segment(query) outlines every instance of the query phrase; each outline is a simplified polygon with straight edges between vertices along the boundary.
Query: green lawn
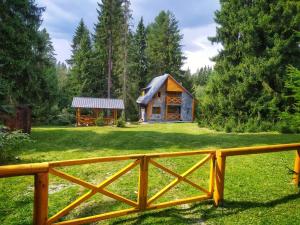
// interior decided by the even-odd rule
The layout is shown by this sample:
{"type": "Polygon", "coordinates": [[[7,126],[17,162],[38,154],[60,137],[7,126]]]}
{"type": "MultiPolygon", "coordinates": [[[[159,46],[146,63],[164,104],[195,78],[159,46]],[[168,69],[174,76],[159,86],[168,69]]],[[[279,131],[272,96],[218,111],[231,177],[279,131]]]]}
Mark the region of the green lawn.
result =
{"type": "MultiPolygon", "coordinates": [[[[96,224],[221,224],[300,224],[300,192],[291,182],[292,176],[287,168],[293,168],[295,152],[282,152],[269,154],[241,156],[228,158],[227,163],[225,190],[225,206],[217,209],[212,206],[212,201],[207,201],[127,216],[100,222],[96,224]]],[[[171,124],[161,124],[133,125],[127,128],[103,127],[66,128],[62,127],[41,127],[33,128],[32,137],[36,142],[25,145],[19,154],[20,158],[19,163],[27,163],[91,157],[121,155],[142,153],[185,151],[200,149],[233,147],[300,142],[300,135],[292,134],[287,135],[275,133],[237,134],[229,134],[198,128],[196,124],[184,123],[175,123],[171,124]]],[[[19,177],[15,178],[0,179],[0,224],[31,224],[33,195],[33,177],[19,177]]],[[[85,192],[83,188],[53,176],[50,176],[50,192],[49,213],[52,215],[85,192]]],[[[102,163],[64,168],[62,170],[96,184],[130,162],[102,163]]],[[[72,211],[68,218],[87,216],[107,211],[126,208],[124,205],[99,194],[72,211]]],[[[138,173],[137,168],[108,187],[108,189],[134,200],[136,196],[138,173]]],[[[149,195],[153,195],[174,178],[150,166],[149,195]]],[[[182,158],[160,160],[161,163],[178,172],[183,172],[199,160],[199,157],[184,157],[182,158]]],[[[163,196],[160,201],[192,196],[199,194],[195,188],[180,183],[163,196]]],[[[205,166],[188,178],[206,187],[208,183],[208,165],[205,166]]]]}

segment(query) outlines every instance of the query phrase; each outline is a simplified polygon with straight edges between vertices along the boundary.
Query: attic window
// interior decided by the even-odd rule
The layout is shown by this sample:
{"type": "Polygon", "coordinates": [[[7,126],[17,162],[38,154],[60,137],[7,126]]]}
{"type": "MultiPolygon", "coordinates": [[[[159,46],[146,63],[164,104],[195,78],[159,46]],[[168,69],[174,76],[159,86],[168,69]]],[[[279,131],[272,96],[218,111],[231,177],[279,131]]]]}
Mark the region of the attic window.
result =
{"type": "Polygon", "coordinates": [[[161,92],[157,92],[157,97],[160,98],[161,96],[161,92]]]}

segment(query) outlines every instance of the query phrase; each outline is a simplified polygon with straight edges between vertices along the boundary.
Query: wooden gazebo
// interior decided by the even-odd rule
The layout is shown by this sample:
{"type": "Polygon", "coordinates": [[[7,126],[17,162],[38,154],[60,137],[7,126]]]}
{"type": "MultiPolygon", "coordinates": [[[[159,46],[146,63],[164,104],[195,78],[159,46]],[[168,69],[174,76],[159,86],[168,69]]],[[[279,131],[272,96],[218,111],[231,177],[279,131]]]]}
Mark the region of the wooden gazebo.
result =
{"type": "Polygon", "coordinates": [[[77,109],[76,110],[76,125],[79,126],[84,126],[95,125],[95,121],[101,112],[103,112],[104,116],[104,120],[105,124],[115,124],[118,118],[118,112],[124,110],[124,104],[123,100],[119,99],[109,99],[101,98],[79,97],[74,97],[72,103],[72,107],[77,109]],[[88,115],[82,115],[81,111],[83,110],[81,109],[90,109],[92,114],[88,115]]]}

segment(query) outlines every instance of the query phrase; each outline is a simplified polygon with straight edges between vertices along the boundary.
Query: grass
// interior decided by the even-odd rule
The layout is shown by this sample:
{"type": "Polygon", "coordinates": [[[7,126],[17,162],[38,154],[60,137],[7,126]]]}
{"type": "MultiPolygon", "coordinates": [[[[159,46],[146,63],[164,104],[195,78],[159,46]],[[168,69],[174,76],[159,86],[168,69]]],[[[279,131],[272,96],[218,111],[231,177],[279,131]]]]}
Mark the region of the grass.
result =
{"type": "MultiPolygon", "coordinates": [[[[282,152],[269,154],[241,156],[228,158],[227,163],[224,207],[214,208],[211,201],[207,201],[137,214],[104,221],[96,224],[221,224],[300,224],[300,197],[299,190],[291,183],[292,175],[288,173],[288,168],[293,168],[294,152],[282,152]]],[[[127,128],[103,127],[99,128],[95,127],[72,128],[68,127],[33,127],[32,136],[35,142],[24,146],[22,151],[18,152],[20,159],[19,163],[26,163],[91,157],[160,152],[187,151],[199,149],[234,147],[286,143],[299,142],[300,135],[294,134],[263,133],[251,134],[229,134],[211,131],[203,128],[198,128],[196,124],[182,123],[175,123],[171,124],[161,124],[133,125],[127,128]]],[[[31,224],[33,195],[33,177],[16,177],[14,178],[0,179],[0,224],[31,224]]],[[[49,212],[51,216],[87,190],[51,175],[50,180],[49,212]]],[[[70,167],[62,169],[64,171],[87,180],[92,183],[96,184],[130,162],[119,162],[117,163],[103,163],[70,167]]],[[[97,195],[75,209],[66,218],[80,217],[113,210],[127,208],[124,205],[101,195],[97,195]]],[[[108,189],[134,200],[136,196],[138,173],[137,168],[107,187],[108,189]]],[[[149,193],[150,197],[174,178],[161,172],[157,169],[150,167],[150,175],[149,193]]],[[[181,157],[183,158],[159,160],[163,164],[179,173],[187,169],[201,158],[193,157],[181,157]]],[[[188,185],[178,184],[159,201],[197,195],[197,191],[188,185]]],[[[206,187],[208,183],[208,165],[206,165],[188,178],[206,187]]]]}

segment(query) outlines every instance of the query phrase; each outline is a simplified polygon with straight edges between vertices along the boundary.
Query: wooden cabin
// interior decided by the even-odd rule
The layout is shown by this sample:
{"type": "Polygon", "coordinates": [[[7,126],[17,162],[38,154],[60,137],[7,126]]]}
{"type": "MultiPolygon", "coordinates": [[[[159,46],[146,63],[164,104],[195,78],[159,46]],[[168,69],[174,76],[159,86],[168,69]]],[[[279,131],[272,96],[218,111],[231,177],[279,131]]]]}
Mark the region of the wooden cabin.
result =
{"type": "Polygon", "coordinates": [[[189,92],[178,82],[169,74],[166,74],[161,76],[155,77],[142,91],[142,95],[136,100],[140,107],[140,121],[194,121],[195,100],[191,93],[189,92]]]}
{"type": "Polygon", "coordinates": [[[124,110],[124,104],[123,100],[119,99],[92,98],[88,97],[74,97],[72,103],[72,107],[76,109],[76,125],[79,126],[86,126],[95,125],[95,122],[97,118],[98,118],[100,113],[103,113],[104,119],[104,123],[107,125],[112,124],[116,124],[116,122],[121,113],[122,110],[124,110]]]}
{"type": "Polygon", "coordinates": [[[15,106],[9,105],[11,106],[1,106],[0,109],[0,119],[3,123],[5,127],[7,127],[10,131],[19,130],[23,132],[23,133],[27,133],[30,134],[31,132],[32,116],[32,112],[31,108],[27,105],[21,105],[15,106]]]}

